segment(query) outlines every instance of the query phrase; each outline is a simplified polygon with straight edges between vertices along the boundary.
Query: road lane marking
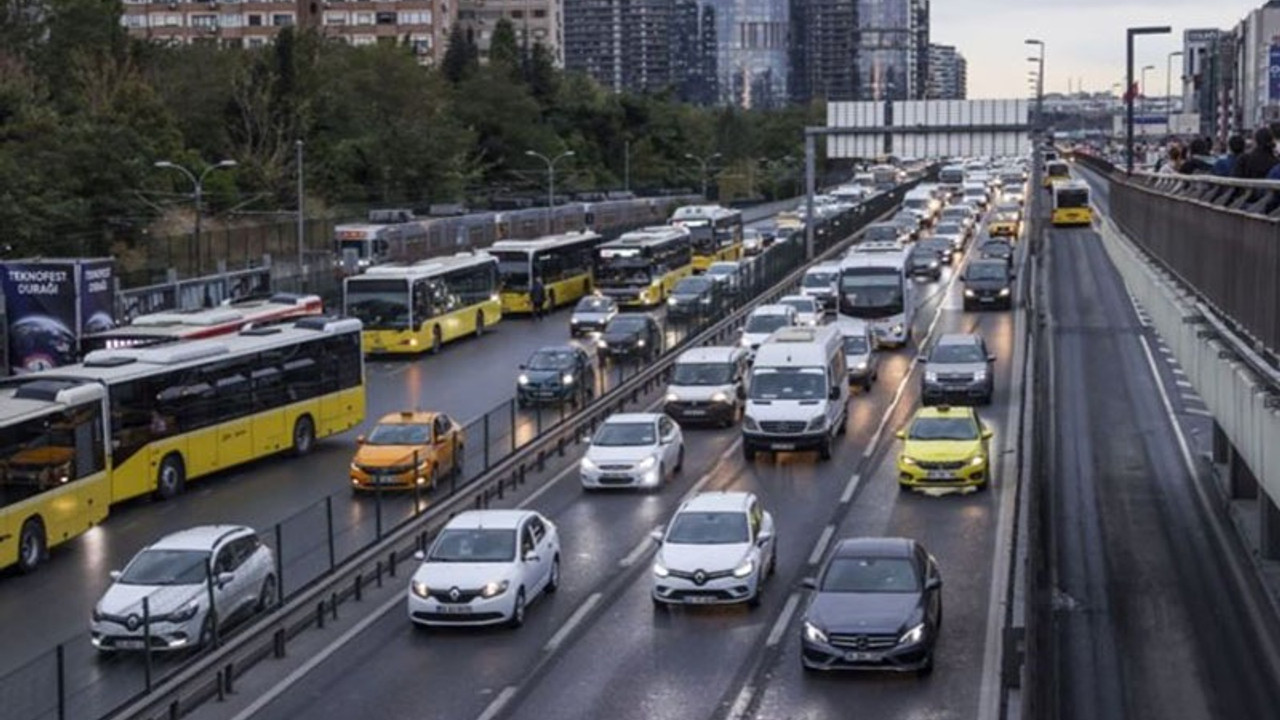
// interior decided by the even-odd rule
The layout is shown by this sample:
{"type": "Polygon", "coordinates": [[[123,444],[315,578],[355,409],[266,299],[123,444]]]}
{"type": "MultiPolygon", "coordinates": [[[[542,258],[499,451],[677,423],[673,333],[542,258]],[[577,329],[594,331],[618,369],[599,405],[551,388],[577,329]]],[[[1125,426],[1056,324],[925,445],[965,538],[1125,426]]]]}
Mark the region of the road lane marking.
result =
{"type": "Polygon", "coordinates": [[[755,693],[754,685],[747,684],[739,693],[730,709],[728,716],[729,720],[740,720],[745,717],[755,693]]]}
{"type": "Polygon", "coordinates": [[[824,528],[813,549],[808,559],[808,565],[814,565],[820,561],[835,532],[835,528],[834,524],[828,524],[824,528]]]}
{"type": "Polygon", "coordinates": [[[402,592],[396,594],[333,641],[260,696],[246,708],[236,715],[232,720],[248,720],[277,699],[353,639],[365,631],[398,605],[403,605],[406,601],[402,592]]]}
{"type": "Polygon", "coordinates": [[[742,438],[740,434],[735,440],[721,455],[721,460],[727,461],[730,457],[732,455],[740,450],[742,442],[742,438]]]}
{"type": "MultiPolygon", "coordinates": [[[[629,567],[633,565],[650,550],[654,547],[653,539],[647,533],[642,539],[618,564],[622,567],[629,567]]],[[[662,530],[661,526],[654,526],[653,531],[662,530]]]]}
{"type": "Polygon", "coordinates": [[[1187,407],[1183,409],[1183,413],[1201,417],[1210,418],[1214,417],[1212,413],[1204,409],[1187,407]]]}
{"type": "Polygon", "coordinates": [[[541,496],[579,467],[576,463],[572,463],[520,502],[516,507],[522,509],[526,508],[534,502],[541,496]]]}
{"type": "Polygon", "coordinates": [[[505,706],[517,692],[517,686],[507,686],[494,698],[477,719],[478,720],[493,720],[503,710],[505,706]]]}
{"type": "Polygon", "coordinates": [[[850,502],[857,488],[860,483],[861,477],[860,473],[855,473],[849,480],[846,485],[845,489],[840,498],[840,504],[846,504],[850,502]]]}
{"type": "Polygon", "coordinates": [[[1176,385],[1181,388],[1190,389],[1194,389],[1194,386],[1189,381],[1183,380],[1177,380],[1176,385]]]}
{"type": "Polygon", "coordinates": [[[785,603],[782,611],[773,626],[767,638],[766,643],[766,647],[772,647],[777,645],[781,642],[783,634],[789,625],[799,603],[799,593],[793,592],[789,596],[785,603]]]}
{"type": "Polygon", "coordinates": [[[595,592],[578,608],[544,646],[544,651],[548,653],[554,653],[559,647],[602,599],[602,592],[595,592]]]}

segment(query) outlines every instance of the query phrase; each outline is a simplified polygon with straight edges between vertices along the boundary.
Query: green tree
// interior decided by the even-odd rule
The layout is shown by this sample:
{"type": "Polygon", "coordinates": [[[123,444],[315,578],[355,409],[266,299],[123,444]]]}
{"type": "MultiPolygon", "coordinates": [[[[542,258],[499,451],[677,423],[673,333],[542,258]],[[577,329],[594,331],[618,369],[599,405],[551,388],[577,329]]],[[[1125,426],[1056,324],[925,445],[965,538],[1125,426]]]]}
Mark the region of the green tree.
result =
{"type": "Polygon", "coordinates": [[[523,62],[514,27],[511,21],[504,17],[497,21],[491,37],[489,49],[489,65],[497,73],[504,74],[514,80],[520,79],[523,62]]]}
{"type": "Polygon", "coordinates": [[[535,42],[525,60],[525,79],[533,96],[545,110],[549,108],[556,95],[560,80],[555,64],[555,59],[551,51],[541,42],[535,42]]]}
{"type": "Polygon", "coordinates": [[[455,23],[451,29],[445,54],[442,61],[442,71],[451,84],[457,85],[469,76],[473,75],[479,64],[478,59],[479,53],[472,37],[459,23],[455,23]]]}

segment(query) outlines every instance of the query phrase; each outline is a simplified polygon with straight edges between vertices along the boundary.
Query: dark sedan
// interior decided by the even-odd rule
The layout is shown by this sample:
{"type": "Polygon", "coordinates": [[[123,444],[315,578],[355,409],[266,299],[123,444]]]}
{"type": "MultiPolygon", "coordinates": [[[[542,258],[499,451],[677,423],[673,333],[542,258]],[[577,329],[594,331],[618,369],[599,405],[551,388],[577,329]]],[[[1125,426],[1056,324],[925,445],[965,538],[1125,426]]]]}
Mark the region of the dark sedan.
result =
{"type": "Polygon", "coordinates": [[[913,248],[908,257],[907,264],[908,273],[915,277],[927,277],[933,280],[939,280],[941,276],[941,261],[936,253],[918,246],[913,248]]]}
{"type": "Polygon", "coordinates": [[[839,541],[816,578],[808,578],[802,583],[813,592],[804,615],[802,630],[802,663],[806,670],[873,669],[926,674],[932,670],[934,649],[942,622],[941,578],[934,558],[914,540],[899,538],[858,538],[839,541]]]}
{"type": "Polygon", "coordinates": [[[974,259],[968,265],[961,279],[964,285],[963,298],[964,309],[969,310],[975,307],[1002,307],[1006,309],[1012,308],[1012,284],[1014,276],[1007,262],[999,259],[974,259]]]}
{"type": "Polygon", "coordinates": [[[1012,244],[1006,240],[992,238],[987,240],[980,245],[978,249],[978,256],[983,259],[989,259],[1004,260],[1011,269],[1014,261],[1014,248],[1012,244]]]}
{"type": "Polygon", "coordinates": [[[640,358],[651,361],[662,353],[663,333],[660,325],[653,316],[646,314],[627,314],[618,316],[609,322],[598,341],[598,346],[602,354],[616,358],[640,358]]]}
{"type": "Polygon", "coordinates": [[[953,261],[955,250],[953,243],[948,237],[940,237],[934,236],[920,240],[917,244],[917,250],[933,253],[943,265],[950,265],[953,261]]]}
{"type": "Polygon", "coordinates": [[[582,402],[594,396],[595,384],[594,360],[583,348],[573,345],[543,347],[534,352],[520,368],[520,373],[517,379],[517,402],[520,407],[536,403],[582,402]]]}
{"type": "Polygon", "coordinates": [[[682,278],[673,288],[668,299],[668,317],[673,320],[684,319],[701,319],[711,317],[721,311],[721,299],[724,295],[720,284],[714,277],[703,276],[682,278]]]}

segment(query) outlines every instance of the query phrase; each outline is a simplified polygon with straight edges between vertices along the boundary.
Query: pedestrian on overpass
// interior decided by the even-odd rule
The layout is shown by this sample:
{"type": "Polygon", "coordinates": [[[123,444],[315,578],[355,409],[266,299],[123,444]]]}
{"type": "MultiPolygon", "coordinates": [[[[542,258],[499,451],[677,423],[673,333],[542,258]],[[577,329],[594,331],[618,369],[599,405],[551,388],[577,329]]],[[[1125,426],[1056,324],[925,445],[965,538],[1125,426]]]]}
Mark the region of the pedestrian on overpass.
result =
{"type": "Polygon", "coordinates": [[[1227,154],[1217,159],[1213,166],[1213,175],[1225,177],[1232,177],[1235,167],[1245,150],[1246,143],[1243,135],[1235,134],[1228,139],[1227,146],[1227,154]]]}
{"type": "Polygon", "coordinates": [[[1213,159],[1209,154],[1210,146],[1204,138],[1197,137],[1191,141],[1187,156],[1178,168],[1178,172],[1191,175],[1198,174],[1210,174],[1213,170],[1213,159]]]}
{"type": "Polygon", "coordinates": [[[1265,179],[1273,167],[1280,161],[1275,154],[1275,140],[1270,129],[1264,126],[1258,128],[1254,134],[1254,147],[1241,156],[1235,166],[1234,177],[1246,179],[1265,179]]]}

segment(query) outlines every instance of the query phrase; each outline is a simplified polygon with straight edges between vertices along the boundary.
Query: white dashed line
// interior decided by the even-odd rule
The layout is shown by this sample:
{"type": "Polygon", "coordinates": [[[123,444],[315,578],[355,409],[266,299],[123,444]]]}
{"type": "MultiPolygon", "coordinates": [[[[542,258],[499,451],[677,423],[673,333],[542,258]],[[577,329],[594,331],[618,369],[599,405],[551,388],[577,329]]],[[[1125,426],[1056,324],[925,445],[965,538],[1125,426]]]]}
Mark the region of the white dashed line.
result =
{"type": "Polygon", "coordinates": [[[1182,388],[1191,389],[1194,387],[1190,382],[1183,380],[1177,380],[1176,385],[1182,388]]]}
{"type": "Polygon", "coordinates": [[[1214,418],[1213,414],[1207,410],[1196,408],[1186,407],[1182,409],[1185,414],[1208,418],[1214,418]]]}
{"type": "MultiPolygon", "coordinates": [[[[620,567],[629,567],[633,565],[642,557],[654,547],[652,538],[646,535],[632,551],[619,562],[620,567]]],[[[660,527],[655,527],[654,530],[660,529],[660,527]]]]}
{"type": "Polygon", "coordinates": [[[543,648],[546,653],[554,653],[564,641],[602,599],[602,594],[596,591],[575,611],[565,623],[552,637],[543,648]]]}
{"type": "Polygon", "coordinates": [[[799,600],[799,594],[793,592],[788,598],[779,617],[775,622],[766,641],[766,646],[771,647],[775,646],[781,642],[782,636],[789,624],[797,608],[799,600]]]}
{"type": "Polygon", "coordinates": [[[850,502],[860,482],[861,477],[860,474],[854,474],[850,479],[847,484],[844,491],[841,496],[840,500],[840,504],[846,504],[850,502]]]}
{"type": "Polygon", "coordinates": [[[732,706],[728,715],[729,720],[742,720],[745,716],[751,701],[754,696],[754,687],[748,683],[739,693],[732,706]]]}
{"type": "Polygon", "coordinates": [[[491,720],[497,716],[516,693],[518,689],[514,686],[507,686],[494,698],[477,719],[478,720],[491,720]]]}
{"type": "Polygon", "coordinates": [[[808,564],[813,565],[820,561],[828,546],[835,531],[835,526],[829,523],[823,530],[812,551],[808,559],[808,564]]]}

